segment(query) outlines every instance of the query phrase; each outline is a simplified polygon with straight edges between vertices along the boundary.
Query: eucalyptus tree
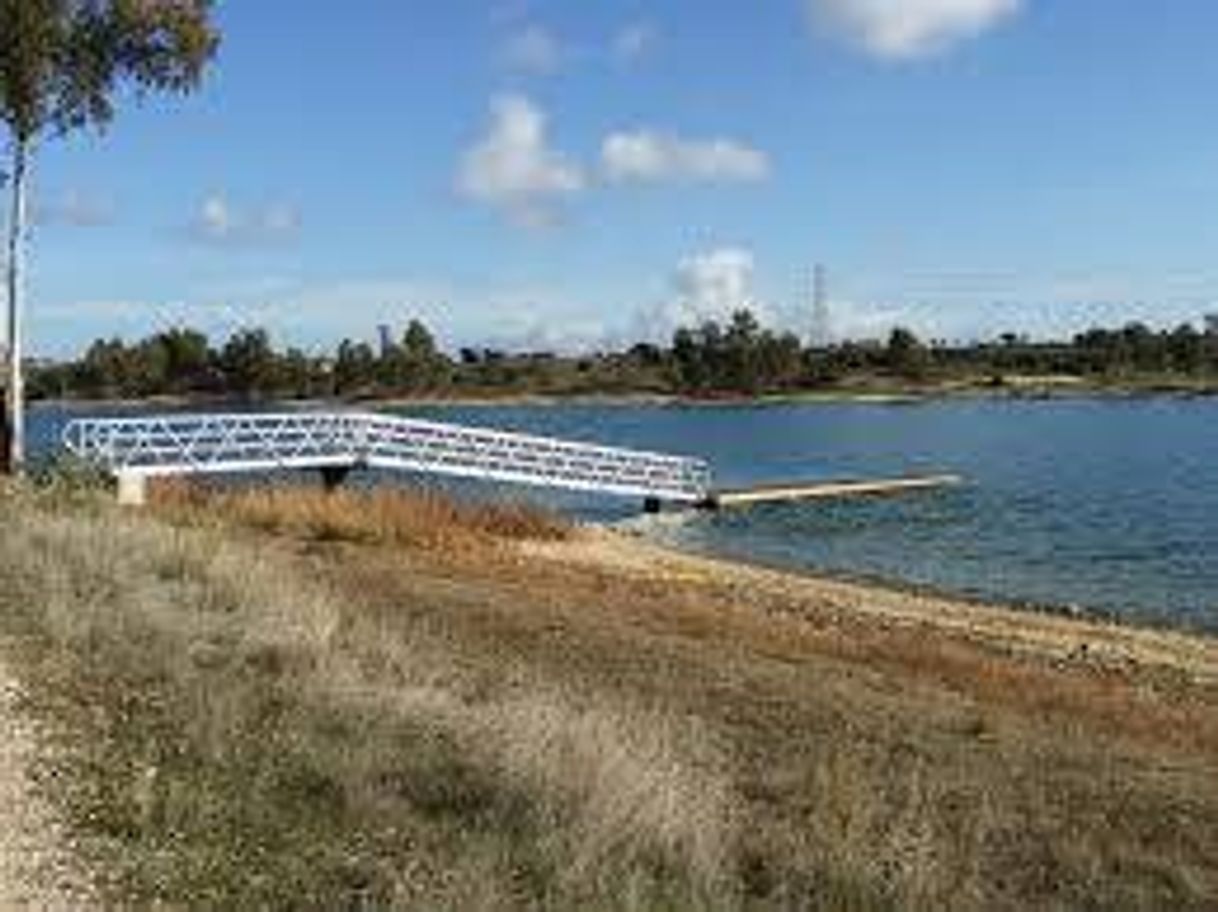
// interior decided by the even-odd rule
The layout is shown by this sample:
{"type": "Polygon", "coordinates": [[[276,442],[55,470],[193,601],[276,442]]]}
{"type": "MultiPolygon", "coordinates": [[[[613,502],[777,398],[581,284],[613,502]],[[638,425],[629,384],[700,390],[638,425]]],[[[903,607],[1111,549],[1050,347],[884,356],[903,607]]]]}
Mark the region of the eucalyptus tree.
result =
{"type": "Polygon", "coordinates": [[[184,93],[195,88],[218,45],[218,35],[211,21],[211,0],[0,0],[0,117],[9,131],[9,213],[6,250],[8,369],[6,409],[7,464],[10,471],[20,471],[24,456],[22,349],[23,262],[28,220],[27,202],[30,166],[38,141],[88,127],[104,128],[114,117],[116,98],[126,89],[138,97],[153,91],[184,93]]]}

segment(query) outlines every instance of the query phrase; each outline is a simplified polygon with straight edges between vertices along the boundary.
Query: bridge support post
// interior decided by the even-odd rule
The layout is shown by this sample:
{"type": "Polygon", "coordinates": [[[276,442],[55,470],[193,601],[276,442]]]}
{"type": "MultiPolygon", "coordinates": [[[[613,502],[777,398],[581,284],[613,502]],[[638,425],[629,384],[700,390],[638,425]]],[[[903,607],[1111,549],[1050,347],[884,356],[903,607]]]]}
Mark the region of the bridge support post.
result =
{"type": "Polygon", "coordinates": [[[144,507],[147,502],[147,478],[143,473],[128,471],[119,471],[116,476],[117,484],[117,499],[120,506],[131,507],[144,507]]]}
{"type": "Polygon", "coordinates": [[[333,492],[342,486],[345,482],[351,471],[351,466],[339,465],[333,466],[324,466],[320,469],[324,488],[327,493],[333,492]]]}

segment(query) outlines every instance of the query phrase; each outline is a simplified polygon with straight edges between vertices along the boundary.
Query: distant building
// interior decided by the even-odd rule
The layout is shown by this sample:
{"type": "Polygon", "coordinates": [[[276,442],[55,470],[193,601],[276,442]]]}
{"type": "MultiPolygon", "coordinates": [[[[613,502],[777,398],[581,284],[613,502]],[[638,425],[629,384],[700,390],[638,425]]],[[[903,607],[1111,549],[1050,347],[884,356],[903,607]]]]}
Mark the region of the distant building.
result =
{"type": "Polygon", "coordinates": [[[382,357],[387,356],[395,346],[391,326],[387,324],[380,324],[378,327],[380,353],[382,357]]]}
{"type": "Polygon", "coordinates": [[[1218,313],[1211,313],[1204,316],[1204,322],[1205,332],[1209,335],[1218,336],[1218,313]]]}

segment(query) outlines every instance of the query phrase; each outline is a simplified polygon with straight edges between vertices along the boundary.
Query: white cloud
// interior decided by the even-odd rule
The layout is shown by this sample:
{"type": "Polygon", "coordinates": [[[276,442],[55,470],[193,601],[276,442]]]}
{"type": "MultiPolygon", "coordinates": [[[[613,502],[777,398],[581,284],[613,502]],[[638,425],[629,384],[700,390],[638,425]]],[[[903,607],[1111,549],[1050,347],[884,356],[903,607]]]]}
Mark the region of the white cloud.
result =
{"type": "Polygon", "coordinates": [[[116,220],[114,201],[73,188],[35,200],[32,207],[32,219],[41,226],[60,225],[83,228],[108,226],[116,220]]]}
{"type": "Polygon", "coordinates": [[[564,307],[560,310],[532,299],[524,299],[501,312],[492,331],[484,333],[475,339],[476,346],[513,352],[550,352],[567,355],[580,354],[604,349],[611,338],[605,323],[594,315],[573,314],[564,307]]]}
{"type": "Polygon", "coordinates": [[[256,214],[255,223],[260,231],[271,236],[280,237],[295,234],[301,228],[301,218],[299,210],[287,203],[273,203],[263,208],[256,214]]]}
{"type": "Polygon", "coordinates": [[[214,194],[204,199],[199,209],[195,223],[200,235],[215,240],[226,240],[236,231],[237,220],[227,200],[222,195],[214,194]]]}
{"type": "Polygon", "coordinates": [[[672,295],[668,299],[643,309],[637,314],[630,334],[633,338],[662,344],[669,342],[676,328],[696,326],[710,319],[725,324],[737,310],[748,309],[765,321],[769,316],[768,309],[758,301],[754,293],[755,259],[751,252],[742,248],[724,247],[686,257],[678,263],[672,278],[672,295]]]}
{"type": "Polygon", "coordinates": [[[619,30],[612,42],[612,53],[615,60],[626,65],[637,62],[649,54],[659,39],[658,29],[651,22],[639,21],[628,24],[619,30]]]}
{"type": "Polygon", "coordinates": [[[674,283],[680,304],[696,319],[721,319],[742,308],[756,306],[752,290],[755,268],[755,258],[750,251],[740,248],[726,247],[687,257],[680,261],[675,272],[674,283]]]}
{"type": "Polygon", "coordinates": [[[536,75],[549,75],[558,71],[561,67],[564,55],[562,44],[556,36],[543,26],[534,24],[525,27],[509,36],[502,50],[502,62],[509,68],[536,75]]]}
{"type": "Polygon", "coordinates": [[[876,56],[887,59],[912,59],[941,52],[960,42],[977,36],[1019,12],[1024,0],[806,0],[815,20],[876,56]]]}
{"type": "Polygon", "coordinates": [[[548,146],[546,115],[527,98],[519,95],[504,95],[493,100],[491,121],[485,136],[466,152],[457,177],[457,190],[466,197],[498,208],[516,223],[528,227],[539,227],[553,223],[556,217],[556,202],[584,190],[587,181],[581,168],[548,146]]]}
{"type": "Polygon", "coordinates": [[[247,210],[235,207],[227,197],[220,193],[212,193],[203,199],[189,225],[189,233],[197,240],[217,245],[252,246],[289,241],[295,237],[301,226],[300,212],[291,204],[276,202],[247,210]]]}
{"type": "Polygon", "coordinates": [[[735,141],[721,138],[702,141],[686,140],[673,134],[644,129],[610,134],[602,143],[602,167],[607,179],[613,182],[656,182],[668,180],[689,181],[757,181],[765,179],[770,174],[770,160],[764,152],[735,141]]]}
{"type": "Polygon", "coordinates": [[[76,354],[92,337],[115,334],[133,340],[158,330],[185,325],[200,329],[219,342],[241,326],[267,327],[278,343],[296,345],[315,352],[331,351],[345,337],[375,343],[381,323],[400,334],[412,318],[422,319],[448,351],[456,352],[460,347],[491,348],[510,351],[557,351],[574,354],[602,347],[608,337],[603,320],[593,307],[558,289],[540,286],[477,284],[425,279],[303,281],[287,277],[254,275],[199,283],[184,288],[182,298],[168,301],[50,299],[31,309],[33,333],[41,353],[76,354]]]}
{"type": "Polygon", "coordinates": [[[981,270],[969,268],[858,276],[845,280],[845,293],[830,302],[836,338],[884,338],[894,325],[906,325],[923,337],[956,340],[994,339],[1002,332],[1018,332],[1040,340],[1068,338],[1093,326],[1115,327],[1134,319],[1162,329],[1184,322],[1197,322],[1218,297],[1218,273],[1190,271],[1140,274],[1136,272],[1091,273],[1087,272],[1036,273],[1025,270],[981,270]]]}

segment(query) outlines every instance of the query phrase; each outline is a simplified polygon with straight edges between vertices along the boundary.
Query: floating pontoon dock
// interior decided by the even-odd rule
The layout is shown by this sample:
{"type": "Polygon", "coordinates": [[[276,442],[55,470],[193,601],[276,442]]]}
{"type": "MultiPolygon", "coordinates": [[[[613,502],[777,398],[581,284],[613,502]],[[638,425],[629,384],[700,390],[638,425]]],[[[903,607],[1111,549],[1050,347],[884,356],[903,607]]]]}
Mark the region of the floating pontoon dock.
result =
{"type": "Polygon", "coordinates": [[[964,481],[959,475],[941,474],[931,476],[909,477],[875,480],[831,480],[802,483],[788,483],[737,489],[727,489],[712,492],[700,506],[709,509],[752,506],[758,504],[868,496],[888,496],[960,485],[964,481]]]}

